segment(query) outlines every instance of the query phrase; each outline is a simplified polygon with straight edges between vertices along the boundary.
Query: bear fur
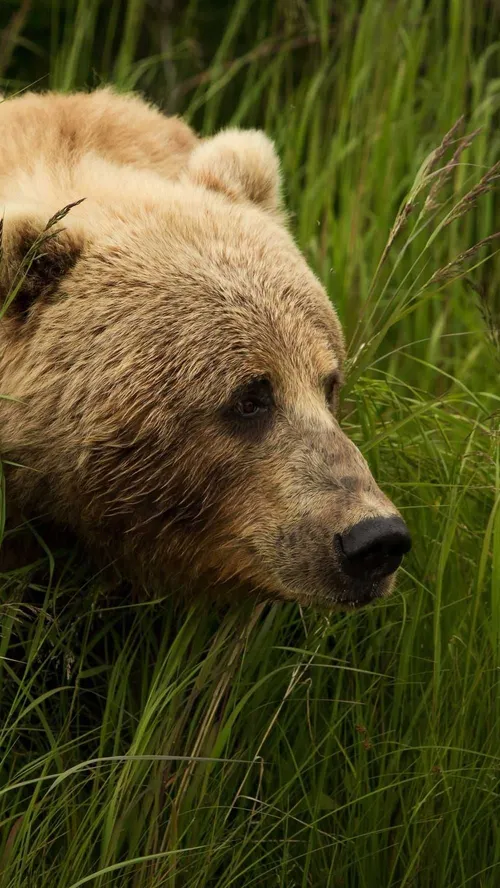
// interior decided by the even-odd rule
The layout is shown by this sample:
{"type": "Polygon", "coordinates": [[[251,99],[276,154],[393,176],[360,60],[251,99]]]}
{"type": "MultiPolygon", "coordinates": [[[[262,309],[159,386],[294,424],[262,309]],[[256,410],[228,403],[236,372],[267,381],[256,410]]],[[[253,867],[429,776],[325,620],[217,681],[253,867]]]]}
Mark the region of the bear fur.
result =
{"type": "MultiPolygon", "coordinates": [[[[159,590],[181,582],[185,588],[233,587],[251,594],[313,602],[356,604],[366,597],[362,582],[343,575],[333,538],[366,517],[398,515],[394,506],[377,486],[362,455],[341,429],[335,414],[345,348],[338,318],[321,284],[310,270],[287,229],[278,159],[274,146],[262,132],[230,130],[202,140],[180,119],[168,118],[139,98],[103,89],[87,94],[25,94],[0,105],[0,194],[4,217],[0,278],[0,454],[5,462],[9,526],[42,516],[62,532],[70,530],[102,567],[111,564],[136,587],[159,590]],[[63,219],[57,214],[72,203],[63,219]]],[[[385,576],[370,593],[374,597],[389,594],[393,580],[385,576]]]]}

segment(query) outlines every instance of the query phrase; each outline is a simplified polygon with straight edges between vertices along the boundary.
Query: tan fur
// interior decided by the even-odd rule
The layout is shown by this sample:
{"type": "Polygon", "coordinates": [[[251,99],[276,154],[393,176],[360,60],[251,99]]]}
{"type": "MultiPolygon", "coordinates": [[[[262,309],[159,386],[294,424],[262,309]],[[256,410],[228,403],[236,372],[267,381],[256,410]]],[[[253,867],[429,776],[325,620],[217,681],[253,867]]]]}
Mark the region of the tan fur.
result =
{"type": "Polygon", "coordinates": [[[263,132],[252,130],[239,131],[232,129],[223,132],[199,144],[191,154],[188,161],[188,170],[190,179],[212,190],[221,192],[234,200],[250,200],[271,212],[281,211],[279,163],[273,145],[263,132]]]}
{"type": "Polygon", "coordinates": [[[0,448],[3,456],[27,468],[8,467],[8,502],[13,516],[46,514],[58,527],[67,527],[83,541],[99,564],[113,561],[133,583],[162,588],[174,577],[185,583],[231,584],[267,595],[318,601],[346,600],[347,590],[334,561],[333,536],[365,517],[398,513],[374,482],[364,458],[343,433],[325,398],[321,380],[343,365],[344,347],[339,322],[322,288],[300,254],[284,224],[278,159],[271,142],[261,132],[227,131],[203,142],[180,120],[165,117],[136,97],[120,96],[107,89],[85,95],[24,95],[0,106],[0,200],[5,209],[1,294],[6,298],[22,255],[51,216],[69,203],[86,198],[63,219],[64,232],[44,244],[0,325],[0,392],[16,400],[0,400],[0,448]],[[255,436],[236,426],[227,409],[239,385],[258,376],[271,379],[276,405],[271,424],[255,436]]]}

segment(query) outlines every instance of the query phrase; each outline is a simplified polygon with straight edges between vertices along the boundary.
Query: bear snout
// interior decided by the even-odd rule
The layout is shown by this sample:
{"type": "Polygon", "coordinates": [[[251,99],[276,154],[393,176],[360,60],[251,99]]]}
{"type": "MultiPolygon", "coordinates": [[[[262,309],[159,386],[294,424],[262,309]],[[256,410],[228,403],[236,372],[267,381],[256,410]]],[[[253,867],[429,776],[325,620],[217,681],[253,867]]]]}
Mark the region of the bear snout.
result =
{"type": "Polygon", "coordinates": [[[277,560],[275,564],[280,582],[286,591],[285,598],[295,597],[329,607],[339,605],[355,608],[364,606],[379,598],[385,598],[390,594],[394,585],[395,575],[402,562],[404,555],[411,550],[411,538],[407,527],[401,516],[394,514],[377,515],[357,521],[344,530],[331,535],[325,523],[308,520],[303,521],[280,534],[276,547],[277,560]]]}

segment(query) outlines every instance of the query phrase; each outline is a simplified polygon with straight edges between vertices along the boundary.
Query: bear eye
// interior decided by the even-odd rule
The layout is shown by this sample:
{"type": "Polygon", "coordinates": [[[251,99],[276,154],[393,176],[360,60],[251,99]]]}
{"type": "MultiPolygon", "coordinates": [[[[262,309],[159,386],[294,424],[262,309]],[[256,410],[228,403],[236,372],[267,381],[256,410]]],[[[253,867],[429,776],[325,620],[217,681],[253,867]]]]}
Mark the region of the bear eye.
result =
{"type": "Polygon", "coordinates": [[[237,402],[235,408],[239,415],[247,417],[255,415],[263,410],[267,410],[267,407],[259,398],[249,396],[237,402]]]}
{"type": "Polygon", "coordinates": [[[230,406],[228,411],[235,419],[244,421],[253,420],[259,418],[263,419],[271,410],[274,404],[271,382],[265,377],[257,377],[240,386],[233,395],[230,406]]]}

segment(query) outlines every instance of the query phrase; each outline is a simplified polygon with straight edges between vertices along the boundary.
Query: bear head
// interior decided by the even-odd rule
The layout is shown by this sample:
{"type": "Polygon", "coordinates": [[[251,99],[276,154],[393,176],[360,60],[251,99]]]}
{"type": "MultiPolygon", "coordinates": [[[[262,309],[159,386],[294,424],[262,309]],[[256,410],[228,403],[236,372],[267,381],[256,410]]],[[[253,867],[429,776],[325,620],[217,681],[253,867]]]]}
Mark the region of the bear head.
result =
{"type": "Polygon", "coordinates": [[[79,188],[88,199],[55,222],[50,185],[41,180],[35,203],[28,194],[6,206],[0,286],[2,305],[0,387],[10,400],[1,402],[0,450],[10,461],[8,490],[19,513],[48,515],[51,521],[74,532],[102,564],[112,563],[132,582],[158,591],[171,584],[189,589],[216,588],[327,605],[356,606],[388,594],[410,537],[394,505],[379,489],[364,458],[339,425],[337,412],[344,360],[344,342],[337,313],[288,232],[282,203],[279,162],[272,142],[262,132],[228,130],[197,144],[177,182],[142,171],[120,172],[94,158],[81,160],[79,188]]]}

